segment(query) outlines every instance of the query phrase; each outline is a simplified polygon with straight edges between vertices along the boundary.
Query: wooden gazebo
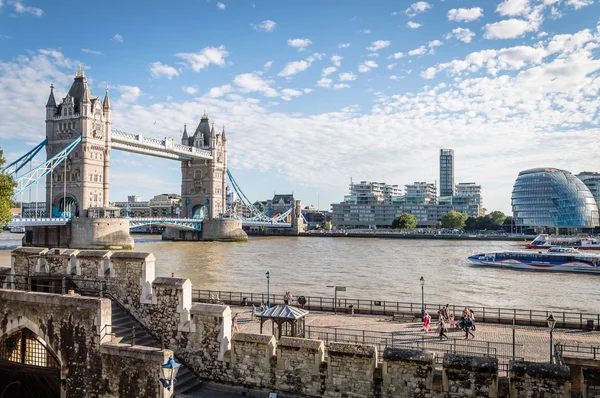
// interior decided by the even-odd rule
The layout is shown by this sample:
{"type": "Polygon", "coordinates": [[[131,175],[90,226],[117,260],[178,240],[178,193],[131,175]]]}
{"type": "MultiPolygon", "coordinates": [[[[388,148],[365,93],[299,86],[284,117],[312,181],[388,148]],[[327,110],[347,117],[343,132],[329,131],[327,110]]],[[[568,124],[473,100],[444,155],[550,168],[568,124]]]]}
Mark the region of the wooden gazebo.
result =
{"type": "Polygon", "coordinates": [[[278,325],[278,334],[275,338],[280,339],[282,335],[294,337],[304,337],[305,331],[305,317],[309,312],[303,309],[286,305],[278,305],[265,311],[261,314],[256,315],[260,318],[260,332],[262,335],[263,329],[263,324],[270,319],[272,322],[272,332],[275,336],[275,330],[274,326],[278,325]]]}

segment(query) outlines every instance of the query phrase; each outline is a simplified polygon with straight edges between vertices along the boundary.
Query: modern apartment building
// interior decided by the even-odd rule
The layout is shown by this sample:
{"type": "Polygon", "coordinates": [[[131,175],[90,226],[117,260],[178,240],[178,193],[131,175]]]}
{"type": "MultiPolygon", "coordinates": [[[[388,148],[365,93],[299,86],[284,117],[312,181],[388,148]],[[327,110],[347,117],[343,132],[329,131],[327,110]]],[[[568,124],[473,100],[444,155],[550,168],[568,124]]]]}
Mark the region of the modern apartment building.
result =
{"type": "Polygon", "coordinates": [[[583,172],[576,175],[588,188],[594,197],[600,211],[600,173],[596,172],[583,172]]]}
{"type": "Polygon", "coordinates": [[[455,186],[454,181],[454,151],[451,149],[440,149],[440,196],[444,197],[447,196],[454,196],[455,192],[454,190],[455,186]]]}
{"type": "Polygon", "coordinates": [[[112,203],[113,206],[120,208],[120,213],[122,217],[140,218],[157,217],[180,217],[181,213],[181,196],[177,194],[162,194],[154,196],[150,201],[141,201],[139,196],[135,195],[128,196],[128,202],[116,202],[112,203]]]}
{"type": "Polygon", "coordinates": [[[409,184],[405,186],[406,188],[405,203],[416,204],[433,204],[437,203],[437,192],[435,184],[431,183],[421,182],[414,182],[413,184],[409,184]]]}
{"type": "Polygon", "coordinates": [[[365,204],[373,203],[372,204],[384,202],[385,203],[392,203],[392,198],[398,196],[402,195],[402,189],[397,185],[391,185],[384,183],[362,181],[359,183],[350,182],[350,194],[344,197],[344,202],[349,202],[365,204]]]}

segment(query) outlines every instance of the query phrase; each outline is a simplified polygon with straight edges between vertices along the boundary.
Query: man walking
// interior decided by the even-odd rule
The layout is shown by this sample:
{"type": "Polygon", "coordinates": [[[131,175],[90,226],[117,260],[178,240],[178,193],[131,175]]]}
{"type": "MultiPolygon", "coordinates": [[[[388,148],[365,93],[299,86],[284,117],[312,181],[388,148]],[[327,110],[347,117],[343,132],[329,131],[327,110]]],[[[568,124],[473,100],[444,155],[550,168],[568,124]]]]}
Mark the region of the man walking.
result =
{"type": "Polygon", "coordinates": [[[465,320],[464,322],[465,332],[465,339],[468,339],[470,333],[474,340],[475,337],[471,330],[473,323],[470,316],[468,315],[465,320]]]}

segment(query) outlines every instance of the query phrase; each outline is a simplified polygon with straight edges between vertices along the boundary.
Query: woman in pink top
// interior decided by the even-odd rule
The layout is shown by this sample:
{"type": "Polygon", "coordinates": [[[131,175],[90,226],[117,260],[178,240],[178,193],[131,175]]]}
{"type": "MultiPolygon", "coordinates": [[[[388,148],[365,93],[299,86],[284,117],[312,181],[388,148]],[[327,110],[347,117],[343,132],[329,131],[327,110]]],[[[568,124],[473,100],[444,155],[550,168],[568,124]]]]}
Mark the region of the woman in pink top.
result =
{"type": "Polygon", "coordinates": [[[427,312],[426,311],[423,320],[424,324],[424,328],[425,332],[429,332],[430,328],[430,322],[431,318],[427,312]]]}

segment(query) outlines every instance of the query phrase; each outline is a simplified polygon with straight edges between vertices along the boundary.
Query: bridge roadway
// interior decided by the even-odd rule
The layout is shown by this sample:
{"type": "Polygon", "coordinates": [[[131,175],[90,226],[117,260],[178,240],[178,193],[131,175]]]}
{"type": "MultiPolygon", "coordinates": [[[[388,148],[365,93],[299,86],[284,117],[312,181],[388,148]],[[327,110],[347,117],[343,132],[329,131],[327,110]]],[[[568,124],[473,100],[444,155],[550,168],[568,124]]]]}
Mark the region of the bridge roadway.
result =
{"type": "Polygon", "coordinates": [[[169,159],[180,160],[203,159],[212,159],[212,155],[209,150],[182,145],[175,142],[169,137],[162,140],[146,137],[140,134],[133,134],[113,129],[111,132],[111,144],[112,148],[129,152],[169,159]]]}

